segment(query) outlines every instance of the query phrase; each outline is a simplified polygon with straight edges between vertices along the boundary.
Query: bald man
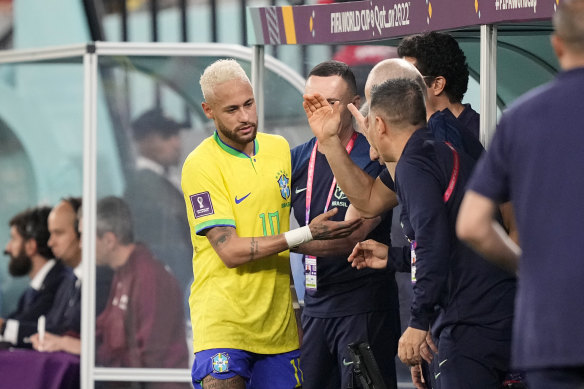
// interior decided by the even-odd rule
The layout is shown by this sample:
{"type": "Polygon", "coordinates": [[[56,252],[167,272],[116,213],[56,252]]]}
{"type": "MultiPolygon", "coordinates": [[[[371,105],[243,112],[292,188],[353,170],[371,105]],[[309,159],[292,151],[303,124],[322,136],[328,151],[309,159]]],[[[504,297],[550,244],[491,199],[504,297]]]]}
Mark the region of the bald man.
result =
{"type": "MultiPolygon", "coordinates": [[[[55,301],[53,306],[46,316],[46,334],[42,343],[36,334],[31,337],[34,348],[40,351],[63,351],[75,354],[80,354],[80,344],[78,340],[80,333],[81,309],[81,264],[82,256],[78,226],[78,213],[82,204],[81,198],[69,197],[60,201],[52,210],[48,218],[48,225],[50,236],[48,243],[56,258],[60,259],[64,264],[73,269],[71,276],[64,280],[55,297],[55,301]]],[[[97,280],[96,313],[99,314],[105,305],[107,299],[112,277],[112,271],[103,266],[98,266],[96,276],[97,280]]]]}
{"type": "MultiPolygon", "coordinates": [[[[361,213],[370,216],[395,204],[398,197],[403,208],[401,215],[402,227],[411,244],[412,258],[412,281],[414,292],[409,325],[399,341],[398,356],[407,365],[417,365],[421,359],[420,348],[425,346],[428,330],[440,341],[438,347],[439,369],[435,373],[442,388],[499,388],[508,369],[510,334],[515,286],[515,278],[492,265],[485,265],[484,261],[457,240],[454,231],[454,225],[465,184],[474,166],[474,160],[450,145],[435,139],[427,129],[423,81],[418,71],[403,59],[377,65],[366,91],[370,96],[370,110],[366,132],[371,145],[376,148],[384,161],[397,163],[394,175],[395,185],[392,179],[362,180],[363,174],[347,162],[347,158],[334,134],[338,121],[337,106],[331,106],[319,95],[305,95],[305,108],[312,130],[316,135],[342,189],[361,213]],[[394,78],[375,86],[376,76],[392,74],[394,78]],[[356,180],[364,181],[363,186],[348,185],[356,180]]],[[[388,248],[372,240],[357,245],[352,256],[376,267],[388,262],[388,248]]]]}

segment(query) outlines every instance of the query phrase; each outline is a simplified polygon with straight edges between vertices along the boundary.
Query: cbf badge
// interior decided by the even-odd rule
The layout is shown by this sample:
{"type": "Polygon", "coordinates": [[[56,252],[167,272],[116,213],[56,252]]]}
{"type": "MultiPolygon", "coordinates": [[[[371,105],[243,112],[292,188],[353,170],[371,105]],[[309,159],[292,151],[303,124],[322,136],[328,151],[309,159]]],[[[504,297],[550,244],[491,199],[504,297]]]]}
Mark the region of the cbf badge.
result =
{"type": "Polygon", "coordinates": [[[305,257],[305,290],[317,290],[317,261],[316,257],[307,255],[305,257]]]}
{"type": "Polygon", "coordinates": [[[281,195],[284,200],[287,200],[290,196],[291,192],[289,183],[290,181],[286,174],[283,171],[279,172],[279,176],[277,180],[280,190],[281,195]]]}
{"type": "Polygon", "coordinates": [[[229,358],[228,354],[224,353],[218,353],[212,357],[212,364],[213,372],[216,373],[221,373],[228,372],[229,370],[229,358]]]}

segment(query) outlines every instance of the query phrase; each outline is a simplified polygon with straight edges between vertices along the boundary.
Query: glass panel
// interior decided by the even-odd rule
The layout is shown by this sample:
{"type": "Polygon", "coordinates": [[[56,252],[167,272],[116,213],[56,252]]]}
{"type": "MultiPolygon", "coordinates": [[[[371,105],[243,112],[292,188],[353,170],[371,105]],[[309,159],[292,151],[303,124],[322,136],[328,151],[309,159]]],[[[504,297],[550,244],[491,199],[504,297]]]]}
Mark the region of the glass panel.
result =
{"type": "MultiPolygon", "coordinates": [[[[83,99],[83,70],[78,58],[76,64],[71,61],[58,61],[10,65],[0,65],[0,180],[3,184],[0,188],[0,236],[4,248],[10,234],[8,222],[14,215],[27,208],[42,205],[55,206],[63,197],[80,196],[82,188],[82,139],[83,107],[80,103],[83,99]]],[[[17,279],[7,275],[7,261],[0,266],[0,301],[2,307],[0,317],[5,317],[15,310],[19,298],[31,278],[24,276],[17,279]]],[[[67,225],[73,232],[72,246],[77,246],[79,242],[74,231],[75,216],[67,225]]],[[[68,256],[60,247],[53,247],[56,257],[68,256]]]]}
{"type": "MultiPolygon", "coordinates": [[[[98,105],[98,121],[97,210],[96,263],[111,269],[113,276],[110,286],[97,291],[98,300],[106,296],[105,308],[96,319],[96,366],[112,367],[188,368],[190,355],[187,334],[188,316],[185,312],[189,286],[192,279],[191,261],[192,251],[183,197],[179,185],[180,165],[187,150],[186,134],[191,132],[191,113],[184,100],[162,75],[153,74],[159,64],[164,69],[165,58],[152,61],[150,69],[131,66],[128,58],[115,58],[100,65],[98,105]],[[166,109],[167,103],[178,103],[178,108],[166,109]],[[160,108],[156,108],[156,100],[162,103],[160,108]]],[[[179,65],[176,71],[183,72],[179,65]]]]}

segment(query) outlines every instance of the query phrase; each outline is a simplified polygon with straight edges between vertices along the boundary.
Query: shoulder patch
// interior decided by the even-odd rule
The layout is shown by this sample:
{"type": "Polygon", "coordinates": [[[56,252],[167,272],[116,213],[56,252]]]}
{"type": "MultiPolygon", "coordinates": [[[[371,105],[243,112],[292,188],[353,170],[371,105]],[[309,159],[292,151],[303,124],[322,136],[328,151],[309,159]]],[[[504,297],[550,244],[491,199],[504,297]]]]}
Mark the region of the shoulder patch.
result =
{"type": "Polygon", "coordinates": [[[194,216],[196,218],[212,215],[214,214],[214,210],[209,192],[202,192],[190,196],[190,200],[192,205],[194,216]]]}

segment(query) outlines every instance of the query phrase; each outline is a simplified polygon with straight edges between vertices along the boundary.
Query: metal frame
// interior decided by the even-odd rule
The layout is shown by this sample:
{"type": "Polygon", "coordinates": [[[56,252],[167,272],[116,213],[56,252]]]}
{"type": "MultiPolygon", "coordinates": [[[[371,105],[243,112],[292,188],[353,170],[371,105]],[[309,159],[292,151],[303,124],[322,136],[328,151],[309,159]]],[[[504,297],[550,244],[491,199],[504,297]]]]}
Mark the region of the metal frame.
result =
{"type": "Polygon", "coordinates": [[[480,98],[481,104],[480,127],[480,140],[487,149],[495,130],[497,103],[496,78],[497,28],[496,25],[481,25],[480,55],[480,98]]]}

